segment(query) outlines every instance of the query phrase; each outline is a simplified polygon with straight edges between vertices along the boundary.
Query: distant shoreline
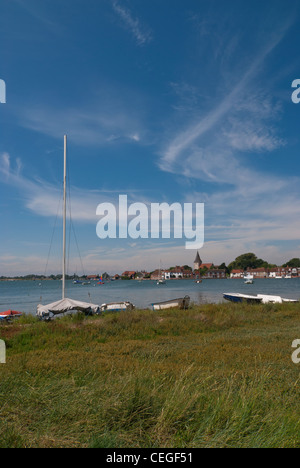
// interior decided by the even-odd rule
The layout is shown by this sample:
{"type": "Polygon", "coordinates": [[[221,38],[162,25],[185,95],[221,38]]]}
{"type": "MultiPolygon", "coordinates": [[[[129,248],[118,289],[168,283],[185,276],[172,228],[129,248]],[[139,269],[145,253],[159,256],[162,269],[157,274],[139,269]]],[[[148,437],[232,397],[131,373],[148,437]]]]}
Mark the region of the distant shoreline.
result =
{"type": "MultiPolygon", "coordinates": [[[[0,278],[0,282],[16,282],[33,281],[37,282],[50,281],[61,281],[61,279],[45,278],[27,279],[29,278],[0,278]]],[[[257,277],[253,280],[263,280],[270,279],[274,280],[283,279],[300,279],[300,276],[292,276],[291,278],[287,278],[283,277],[282,278],[268,277],[257,277]]],[[[231,277],[221,278],[204,277],[206,276],[202,277],[201,276],[201,280],[220,280],[224,279],[235,280],[244,280],[244,278],[236,278],[238,277],[229,278],[231,277]]],[[[200,281],[190,278],[171,278],[165,281],[193,281],[195,282],[200,281]]],[[[147,278],[143,279],[129,279],[125,281],[139,282],[148,281],[156,282],[158,280],[147,278]]],[[[106,282],[122,282],[126,280],[118,279],[120,280],[112,280],[114,281],[109,280],[106,282]]],[[[75,279],[72,278],[65,281],[72,281],[75,279]]],[[[95,282],[98,280],[91,280],[91,282],[95,282]]],[[[83,277],[78,279],[84,279],[83,277]]]]}

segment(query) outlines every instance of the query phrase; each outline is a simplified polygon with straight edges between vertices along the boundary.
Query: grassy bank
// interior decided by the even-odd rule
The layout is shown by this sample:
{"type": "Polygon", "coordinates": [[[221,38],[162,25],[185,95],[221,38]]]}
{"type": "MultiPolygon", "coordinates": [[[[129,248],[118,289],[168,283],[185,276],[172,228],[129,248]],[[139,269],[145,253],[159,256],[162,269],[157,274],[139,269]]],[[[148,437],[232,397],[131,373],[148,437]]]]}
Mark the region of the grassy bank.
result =
{"type": "Polygon", "coordinates": [[[300,312],[298,304],[272,305],[251,305],[223,304],[194,307],[187,311],[176,310],[163,312],[137,311],[84,319],[81,315],[46,323],[37,322],[33,317],[24,317],[18,323],[0,326],[0,339],[5,340],[7,348],[7,364],[0,365],[0,394],[1,398],[0,447],[149,447],[153,448],[176,447],[300,447],[300,430],[299,367],[291,362],[292,341],[300,338],[300,312]]]}

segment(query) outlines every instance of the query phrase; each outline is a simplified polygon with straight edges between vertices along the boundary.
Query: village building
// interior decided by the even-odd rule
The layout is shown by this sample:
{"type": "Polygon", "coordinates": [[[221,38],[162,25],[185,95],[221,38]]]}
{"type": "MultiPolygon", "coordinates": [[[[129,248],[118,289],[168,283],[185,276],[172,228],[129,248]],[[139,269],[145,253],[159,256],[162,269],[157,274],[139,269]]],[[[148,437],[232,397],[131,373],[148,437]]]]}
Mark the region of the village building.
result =
{"type": "Polygon", "coordinates": [[[241,269],[233,269],[230,274],[230,278],[242,278],[244,275],[244,271],[241,269]]]}
{"type": "Polygon", "coordinates": [[[162,279],[166,279],[165,274],[165,270],[160,270],[159,269],[155,270],[155,271],[151,273],[150,279],[153,280],[157,281],[158,280],[162,279]]]}
{"type": "Polygon", "coordinates": [[[126,278],[127,277],[131,279],[134,279],[136,272],[137,271],[126,271],[124,272],[123,272],[121,276],[126,278]]]}
{"type": "Polygon", "coordinates": [[[248,268],[247,271],[247,272],[255,278],[266,278],[270,275],[268,275],[268,270],[262,267],[260,268],[252,269],[248,268]]]}
{"type": "Polygon", "coordinates": [[[277,267],[269,270],[269,277],[272,278],[279,278],[287,276],[298,276],[298,274],[297,269],[293,269],[287,266],[288,267],[277,267]]]}
{"type": "Polygon", "coordinates": [[[200,256],[198,251],[194,262],[194,271],[197,271],[201,269],[208,268],[206,269],[211,269],[213,267],[213,263],[202,263],[200,256]]]}
{"type": "Polygon", "coordinates": [[[86,279],[91,280],[98,280],[99,279],[99,275],[90,275],[86,277],[88,278],[86,279]]]}
{"type": "Polygon", "coordinates": [[[210,269],[205,273],[204,278],[213,279],[225,279],[226,277],[226,270],[224,269],[210,269]]]}

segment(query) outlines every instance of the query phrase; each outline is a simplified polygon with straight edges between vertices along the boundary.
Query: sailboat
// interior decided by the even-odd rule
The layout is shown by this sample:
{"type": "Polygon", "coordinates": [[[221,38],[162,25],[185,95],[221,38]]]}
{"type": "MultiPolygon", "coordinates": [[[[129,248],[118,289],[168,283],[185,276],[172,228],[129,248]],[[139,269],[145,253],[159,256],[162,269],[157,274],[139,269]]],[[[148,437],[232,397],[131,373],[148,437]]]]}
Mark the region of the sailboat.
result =
{"type": "Polygon", "coordinates": [[[253,284],[254,281],[253,280],[254,276],[249,273],[247,273],[244,277],[244,281],[245,279],[244,283],[247,284],[253,284]]]}
{"type": "Polygon", "coordinates": [[[159,278],[157,282],[157,285],[166,284],[166,282],[163,277],[161,273],[161,261],[160,263],[159,274],[159,278]]]}
{"type": "Polygon", "coordinates": [[[63,208],[63,248],[62,271],[62,299],[56,302],[46,305],[39,304],[37,307],[37,316],[43,320],[51,320],[55,315],[59,315],[69,311],[80,311],[86,314],[95,314],[100,313],[100,307],[97,305],[70,299],[65,297],[66,259],[66,191],[67,169],[67,137],[65,134],[64,139],[64,180],[63,187],[64,185],[63,208]]]}

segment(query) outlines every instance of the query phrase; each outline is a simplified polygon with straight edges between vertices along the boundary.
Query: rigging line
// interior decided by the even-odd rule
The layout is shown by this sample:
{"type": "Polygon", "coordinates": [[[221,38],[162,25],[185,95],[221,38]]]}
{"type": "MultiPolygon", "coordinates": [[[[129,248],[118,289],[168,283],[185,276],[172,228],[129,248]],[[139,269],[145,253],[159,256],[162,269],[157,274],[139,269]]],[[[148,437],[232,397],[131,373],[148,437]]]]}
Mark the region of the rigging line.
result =
{"type": "Polygon", "coordinates": [[[58,205],[57,212],[53,229],[48,254],[45,271],[45,277],[47,272],[49,261],[50,255],[52,247],[54,235],[54,233],[56,229],[57,222],[59,214],[60,207],[62,198],[62,193],[61,191],[60,199],[58,205]]]}
{"type": "MultiPolygon", "coordinates": [[[[70,180],[69,159],[68,157],[67,159],[67,178],[68,184],[67,182],[68,192],[68,201],[69,201],[68,205],[69,209],[70,225],[70,230],[69,235],[71,238],[71,231],[73,231],[73,233],[78,253],[83,274],[83,276],[86,276],[80,251],[78,242],[74,225],[72,215],[71,193],[70,185],[71,187],[70,180]]],[[[88,294],[90,298],[90,296],[89,287],[88,289],[88,294]]],[[[70,239],[69,237],[69,250],[70,248],[70,239]]],[[[69,258],[68,260],[68,268],[69,266],[69,258]]]]}
{"type": "MultiPolygon", "coordinates": [[[[50,256],[52,248],[55,230],[56,230],[59,214],[62,198],[63,190],[60,190],[60,198],[58,204],[56,216],[52,232],[48,253],[46,265],[44,275],[46,278],[49,262],[50,256]]],[[[43,281],[41,284],[41,293],[43,293],[43,281]]],[[[42,295],[40,299],[42,303],[42,295]]]]}
{"type": "Polygon", "coordinates": [[[69,212],[69,233],[68,252],[67,270],[70,274],[70,258],[71,240],[71,231],[72,233],[71,224],[72,220],[71,207],[71,203],[70,176],[69,162],[68,157],[68,153],[67,156],[67,191],[68,189],[67,198],[68,204],[67,204],[69,212]]]}

